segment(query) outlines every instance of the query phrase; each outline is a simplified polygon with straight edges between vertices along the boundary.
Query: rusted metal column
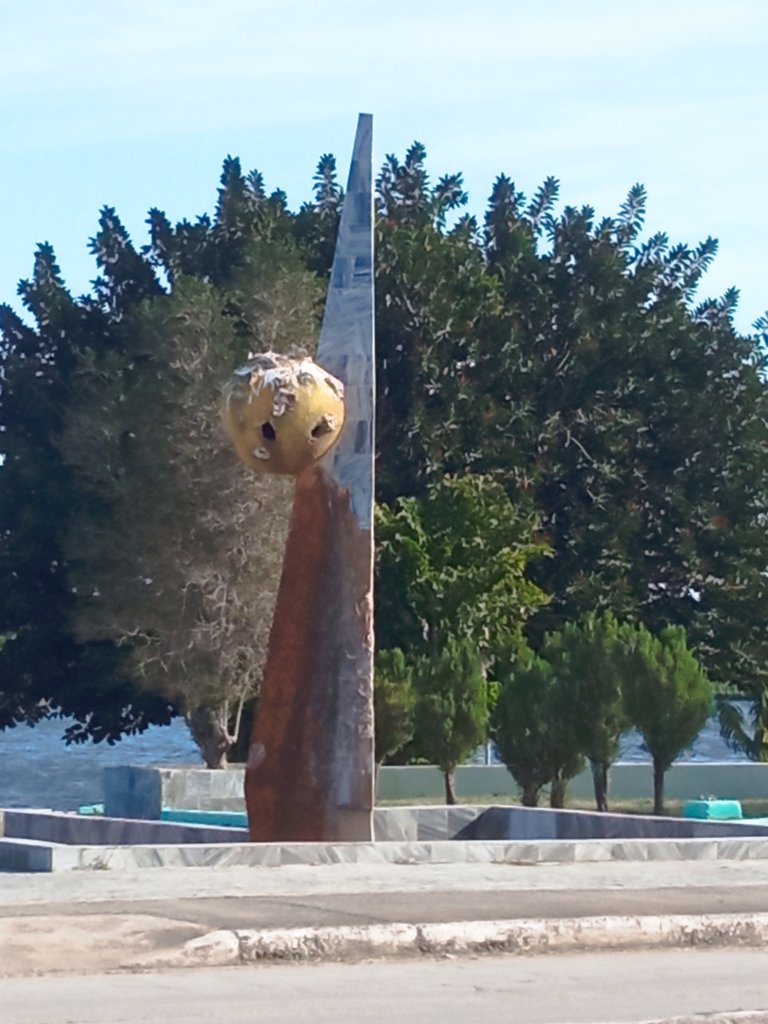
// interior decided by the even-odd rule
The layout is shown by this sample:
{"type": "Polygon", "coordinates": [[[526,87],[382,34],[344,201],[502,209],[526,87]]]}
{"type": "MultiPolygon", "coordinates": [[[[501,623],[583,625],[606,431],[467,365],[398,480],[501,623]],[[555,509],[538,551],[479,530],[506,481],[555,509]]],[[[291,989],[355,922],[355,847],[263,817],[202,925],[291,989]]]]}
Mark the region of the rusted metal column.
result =
{"type": "Polygon", "coordinates": [[[257,715],[245,775],[245,795],[252,841],[326,841],[371,840],[374,773],[372,691],[372,540],[374,412],[372,174],[372,117],[360,114],[316,362],[344,385],[345,421],[340,437],[332,451],[298,474],[292,518],[257,715]]]}

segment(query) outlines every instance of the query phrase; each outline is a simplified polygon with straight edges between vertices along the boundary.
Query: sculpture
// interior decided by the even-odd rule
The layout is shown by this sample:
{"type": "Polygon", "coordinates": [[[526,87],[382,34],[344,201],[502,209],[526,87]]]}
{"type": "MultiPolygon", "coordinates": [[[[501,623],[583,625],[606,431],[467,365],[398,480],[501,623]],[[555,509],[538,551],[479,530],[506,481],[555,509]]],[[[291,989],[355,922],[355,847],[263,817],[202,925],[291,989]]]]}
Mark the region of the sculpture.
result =
{"type": "Polygon", "coordinates": [[[372,117],[360,114],[316,360],[292,361],[271,353],[253,357],[234,377],[226,390],[225,420],[239,455],[254,471],[296,474],[293,511],[255,724],[245,774],[245,796],[252,841],[371,840],[374,772],[372,695],[373,437],[374,412],[372,174],[372,117]]]}
{"type": "Polygon", "coordinates": [[[236,372],[226,388],[223,415],[225,423],[239,458],[255,472],[296,475],[321,458],[339,438],[344,422],[344,385],[308,358],[294,359],[272,352],[254,356],[236,372]]]}

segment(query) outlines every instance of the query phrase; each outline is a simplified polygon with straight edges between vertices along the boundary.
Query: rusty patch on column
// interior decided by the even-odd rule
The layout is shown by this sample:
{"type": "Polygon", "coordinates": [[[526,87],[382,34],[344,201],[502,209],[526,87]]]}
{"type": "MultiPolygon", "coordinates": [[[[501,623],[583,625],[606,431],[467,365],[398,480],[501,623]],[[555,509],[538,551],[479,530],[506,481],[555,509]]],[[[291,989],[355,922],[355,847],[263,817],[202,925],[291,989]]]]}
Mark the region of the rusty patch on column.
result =
{"type": "Polygon", "coordinates": [[[371,595],[364,582],[370,578],[372,543],[370,531],[361,529],[350,509],[348,495],[322,469],[313,467],[298,477],[291,525],[245,780],[245,796],[252,841],[313,841],[370,839],[373,767],[371,762],[372,713],[370,707],[370,662],[372,646],[371,595]]]}

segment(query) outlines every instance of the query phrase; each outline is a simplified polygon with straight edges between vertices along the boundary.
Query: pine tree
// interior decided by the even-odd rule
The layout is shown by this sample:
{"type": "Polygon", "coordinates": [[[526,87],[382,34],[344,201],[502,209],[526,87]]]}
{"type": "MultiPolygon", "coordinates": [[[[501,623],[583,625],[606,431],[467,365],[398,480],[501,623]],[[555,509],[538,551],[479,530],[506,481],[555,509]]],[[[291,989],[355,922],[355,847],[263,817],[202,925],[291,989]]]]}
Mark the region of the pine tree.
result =
{"type": "Polygon", "coordinates": [[[589,615],[580,623],[567,623],[561,632],[546,635],[540,654],[550,664],[552,673],[557,680],[562,707],[558,713],[566,716],[572,721],[578,749],[589,759],[593,775],[596,806],[599,811],[608,811],[608,772],[618,753],[620,737],[628,725],[623,701],[622,682],[626,675],[625,657],[619,641],[620,625],[611,613],[589,615]]]}
{"type": "Polygon", "coordinates": [[[624,702],[629,720],[640,732],[653,760],[654,798],[654,815],[664,814],[664,777],[675,758],[691,744],[711,713],[713,702],[713,687],[706,673],[688,648],[684,630],[680,627],[667,627],[656,638],[647,629],[624,626],[621,631],[622,642],[630,657],[630,666],[623,681],[624,702]]]}
{"type": "Polygon", "coordinates": [[[572,717],[566,681],[558,677],[549,662],[527,650],[503,653],[495,659],[494,677],[501,684],[498,699],[492,714],[491,732],[502,760],[521,788],[523,806],[537,807],[541,789],[548,784],[551,788],[550,806],[557,807],[563,806],[567,783],[582,767],[583,757],[578,728],[572,717]]]}
{"type": "Polygon", "coordinates": [[[455,770],[485,738],[488,724],[488,694],[482,663],[475,647],[469,640],[447,637],[440,651],[432,656],[424,656],[417,661],[414,674],[417,697],[415,711],[415,746],[423,756],[440,768],[444,775],[446,804],[456,804],[455,770]]]}

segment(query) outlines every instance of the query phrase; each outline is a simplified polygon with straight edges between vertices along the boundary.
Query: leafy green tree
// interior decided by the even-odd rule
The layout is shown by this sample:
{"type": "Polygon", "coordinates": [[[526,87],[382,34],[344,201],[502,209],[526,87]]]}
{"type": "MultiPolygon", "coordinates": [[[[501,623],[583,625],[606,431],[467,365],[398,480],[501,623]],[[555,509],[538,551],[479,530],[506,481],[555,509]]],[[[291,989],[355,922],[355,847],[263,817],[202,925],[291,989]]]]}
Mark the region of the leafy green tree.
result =
{"type": "Polygon", "coordinates": [[[77,386],[64,419],[60,449],[79,482],[100,498],[100,506],[77,517],[66,536],[71,578],[80,599],[73,617],[76,633],[82,640],[109,640],[130,649],[129,660],[136,677],[154,693],[164,693],[180,708],[209,768],[223,766],[238,734],[244,702],[257,694],[279,578],[291,497],[285,481],[254,477],[239,469],[219,418],[219,388],[251,347],[260,347],[266,333],[273,348],[314,331],[314,286],[297,258],[291,275],[283,242],[258,247],[262,277],[250,266],[251,293],[262,297],[258,319],[233,315],[242,277],[234,273],[226,296],[212,285],[179,275],[170,294],[124,311],[124,323],[133,343],[130,354],[94,360],[86,351],[78,369],[77,386]]]}
{"type": "Polygon", "coordinates": [[[583,757],[576,725],[570,714],[570,705],[562,679],[558,678],[549,662],[529,652],[496,658],[495,674],[501,685],[491,720],[491,733],[504,763],[519,785],[524,806],[537,807],[542,787],[550,786],[550,804],[554,807],[563,807],[567,782],[582,768],[583,757]]]}
{"type": "MultiPolygon", "coordinates": [[[[31,279],[21,283],[19,292],[35,324],[26,324],[7,306],[0,306],[0,576],[0,630],[7,638],[0,652],[0,728],[56,714],[74,717],[75,723],[66,730],[68,740],[118,740],[121,735],[143,731],[150,724],[166,724],[177,711],[167,697],[143,690],[133,681],[125,652],[109,641],[79,642],[72,632],[70,616],[77,602],[68,579],[69,566],[63,543],[69,526],[95,498],[78,488],[57,444],[79,354],[88,345],[104,353],[119,347],[120,339],[107,315],[91,300],[74,300],[65,287],[50,244],[38,248],[31,279]]],[[[157,289],[150,276],[143,279],[149,293],[157,289]]],[[[137,254],[126,245],[125,258],[131,262],[137,254]]]]}
{"type": "Polygon", "coordinates": [[[554,209],[559,184],[550,177],[529,201],[503,174],[494,185],[482,231],[467,217],[450,226],[440,210],[460,208],[464,198],[458,175],[432,186],[426,173],[424,147],[413,146],[402,164],[389,157],[379,180],[377,291],[380,409],[379,497],[392,505],[397,495],[422,495],[430,480],[465,471],[499,474],[516,504],[526,498],[538,512],[553,555],[532,565],[536,581],[553,598],[529,626],[536,648],[545,634],[597,608],[642,621],[657,632],[668,623],[684,625],[693,646],[716,683],[734,681],[755,701],[767,683],[768,654],[762,612],[767,594],[765,517],[768,510],[768,426],[764,347],[760,335],[739,337],[731,323],[738,293],[732,289],[719,299],[696,301],[693,296],[718,248],[710,238],[696,246],[673,245],[663,233],[642,238],[647,195],[641,185],[633,186],[616,216],[598,219],[590,207],[554,209]]]}
{"type": "Polygon", "coordinates": [[[334,253],[336,236],[343,202],[344,192],[338,181],[335,157],[331,154],[324,154],[319,160],[313,180],[314,202],[304,204],[297,215],[295,225],[295,236],[308,253],[308,267],[325,277],[330,271],[334,253]]]}
{"type": "Polygon", "coordinates": [[[588,614],[581,623],[567,623],[561,631],[546,635],[540,654],[551,666],[557,681],[563,706],[559,713],[569,717],[576,732],[578,749],[589,758],[593,776],[596,806],[599,811],[608,811],[608,771],[618,754],[620,737],[628,725],[623,699],[622,685],[627,673],[627,660],[620,642],[620,624],[610,612],[600,615],[588,614]]]}
{"type": "Polygon", "coordinates": [[[511,504],[502,486],[491,479],[467,475],[459,478],[447,478],[432,485],[424,498],[402,498],[392,510],[383,505],[377,506],[377,637],[383,649],[399,645],[410,656],[421,654],[438,655],[448,637],[469,637],[481,652],[495,644],[520,642],[525,619],[547,599],[525,574],[528,560],[543,549],[532,540],[533,520],[511,504]]]}
{"type": "MultiPolygon", "coordinates": [[[[414,142],[401,165],[393,155],[388,156],[377,181],[376,286],[377,433],[379,452],[376,486],[378,500],[392,505],[399,496],[423,495],[428,482],[440,479],[446,473],[462,473],[473,461],[453,455],[457,446],[463,450],[463,409],[451,407],[444,398],[448,378],[465,379],[470,341],[482,317],[491,318],[499,307],[496,285],[487,272],[474,220],[461,219],[450,229],[446,227],[448,215],[459,210],[466,201],[461,174],[446,175],[432,187],[426,170],[424,146],[414,142]]],[[[466,395],[467,401],[484,405],[479,395],[466,395]]]]}
{"type": "Polygon", "coordinates": [[[640,732],[653,760],[654,794],[654,814],[664,814],[664,777],[675,758],[692,743],[711,712],[713,703],[713,687],[706,673],[688,647],[682,627],[667,627],[656,637],[643,627],[623,627],[622,640],[631,658],[631,667],[623,681],[624,700],[629,720],[640,732]]]}
{"type": "Polygon", "coordinates": [[[225,161],[215,216],[172,226],[160,210],[150,212],[151,245],[138,253],[113,210],[105,207],[91,246],[100,271],[92,296],[74,301],[63,285],[49,246],[40,247],[32,281],[22,284],[22,295],[37,324],[28,329],[6,306],[1,310],[3,387],[0,402],[3,495],[0,499],[0,558],[12,584],[0,599],[2,630],[13,637],[0,652],[3,674],[0,720],[4,725],[58,711],[76,716],[71,738],[115,738],[183,711],[209,761],[217,763],[231,740],[243,694],[254,690],[270,614],[286,496],[268,498],[239,474],[217,426],[218,387],[250,348],[308,349],[316,329],[320,290],[293,238],[294,223],[281,192],[266,196],[259,174],[243,175],[238,160],[225,161]]]}
{"type": "Polygon", "coordinates": [[[376,651],[374,679],[374,714],[376,763],[380,764],[399,751],[413,738],[416,695],[414,690],[412,666],[408,664],[402,651],[396,648],[376,651]]]}
{"type": "MultiPolygon", "coordinates": [[[[646,191],[636,184],[614,217],[597,218],[591,207],[555,209],[559,186],[551,177],[528,199],[505,174],[496,178],[482,223],[462,213],[467,200],[460,173],[429,179],[424,146],[414,142],[402,161],[388,155],[377,181],[376,226],[378,434],[377,499],[388,507],[382,519],[402,513],[398,499],[423,501],[443,477],[490,476],[510,497],[515,519],[536,518],[542,558],[532,553],[528,578],[552,598],[527,621],[526,632],[537,651],[545,635],[595,609],[645,623],[657,634],[667,623],[684,626],[692,648],[717,686],[734,686],[751,700],[756,716],[754,738],[734,730],[755,758],[768,756],[768,648],[763,615],[767,594],[768,432],[764,321],[746,338],[733,330],[736,289],[703,301],[695,297],[718,247],[712,238],[694,246],[671,243],[664,233],[643,237],[646,191]]],[[[331,154],[324,155],[316,168],[314,201],[293,215],[281,189],[268,194],[258,171],[245,174],[235,156],[224,161],[215,212],[173,225],[160,210],[149,211],[150,245],[135,249],[113,210],[105,208],[92,246],[101,270],[92,296],[75,301],[65,288],[49,246],[39,248],[32,279],[21,287],[34,327],[0,306],[0,570],[0,631],[14,635],[1,652],[0,723],[34,718],[56,707],[78,716],[82,735],[114,737],[175,713],[167,698],[136,689],[128,648],[109,641],[78,641],[69,625],[80,599],[71,592],[62,540],[81,507],[99,503],[73,480],[56,444],[81,351],[128,357],[132,350],[127,325],[141,303],[158,301],[189,277],[215,288],[244,348],[282,343],[281,319],[264,312],[268,293],[250,286],[267,253],[288,254],[322,279],[328,272],[342,193],[331,154]]],[[[378,626],[384,646],[426,651],[438,645],[441,627],[415,592],[400,613],[387,595],[396,573],[386,552],[380,563],[378,626]]],[[[272,282],[290,281],[278,266],[272,282]]]]}
{"type": "Polygon", "coordinates": [[[485,738],[488,724],[488,695],[482,662],[475,646],[465,638],[459,639],[448,636],[436,654],[422,656],[416,663],[414,675],[417,697],[415,712],[416,746],[421,754],[440,768],[444,775],[446,804],[456,804],[454,771],[485,738]]]}

